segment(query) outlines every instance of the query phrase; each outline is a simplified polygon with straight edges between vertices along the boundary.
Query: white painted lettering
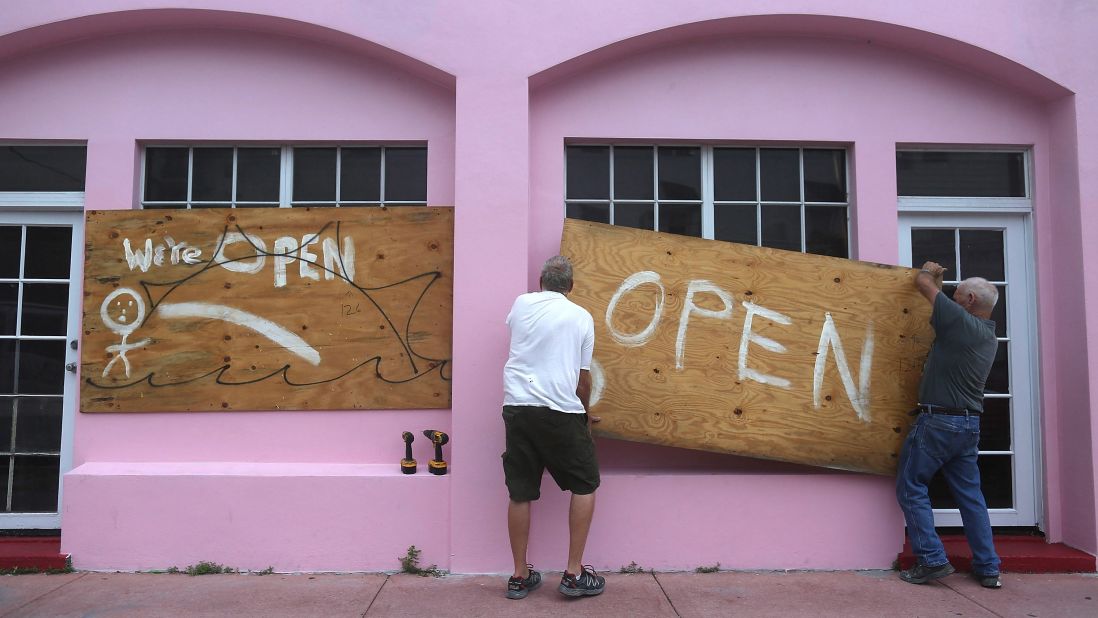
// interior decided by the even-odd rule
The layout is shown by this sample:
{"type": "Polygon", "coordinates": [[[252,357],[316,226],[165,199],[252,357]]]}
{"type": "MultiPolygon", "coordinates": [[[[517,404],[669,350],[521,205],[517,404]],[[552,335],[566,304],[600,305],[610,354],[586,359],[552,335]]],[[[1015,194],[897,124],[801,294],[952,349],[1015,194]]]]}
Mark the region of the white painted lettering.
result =
{"type": "MultiPolygon", "coordinates": [[[[201,262],[200,257],[202,253],[200,249],[192,247],[186,247],[182,252],[182,261],[187,264],[197,264],[201,262]]],[[[177,261],[172,263],[178,263],[177,261]]]]}
{"type": "Polygon", "coordinates": [[[286,237],[277,238],[274,243],[274,283],[275,287],[284,287],[286,284],[286,265],[297,258],[293,254],[297,252],[298,247],[297,240],[293,237],[286,237]]]}
{"type": "Polygon", "coordinates": [[[218,240],[218,247],[217,252],[214,256],[214,261],[227,270],[234,272],[253,274],[261,270],[265,262],[266,243],[260,238],[249,234],[237,232],[228,232],[218,240]],[[257,249],[254,261],[248,262],[238,259],[226,261],[224,253],[226,247],[231,244],[247,241],[257,249]]]}
{"type": "Polygon", "coordinates": [[[314,267],[318,256],[308,251],[310,245],[318,244],[320,238],[315,234],[306,236],[302,236],[299,254],[299,276],[303,279],[319,280],[319,273],[314,267]]]}
{"type": "Polygon", "coordinates": [[[343,251],[341,256],[334,238],[324,238],[322,245],[325,272],[324,276],[327,281],[335,278],[336,267],[346,280],[353,282],[355,274],[355,249],[353,240],[349,235],[343,238],[343,251]]]}
{"type": "Polygon", "coordinates": [[[635,347],[643,345],[654,335],[662,314],[664,303],[665,290],[658,273],[651,271],[641,271],[628,277],[614,294],[608,306],[605,317],[605,322],[612,337],[620,344],[631,347],[635,347]],[[612,317],[618,302],[624,294],[644,284],[653,284],[657,286],[659,291],[659,297],[651,320],[647,326],[639,332],[631,335],[622,334],[613,326],[612,317]]]}
{"type": "Polygon", "coordinates": [[[707,280],[691,280],[689,285],[680,318],[676,340],[676,369],[683,369],[684,348],[687,329],[691,314],[695,314],[705,317],[720,319],[727,319],[731,317],[733,309],[733,300],[730,294],[726,291],[707,280]],[[723,304],[723,309],[716,311],[702,308],[695,305],[694,299],[695,293],[710,293],[716,295],[723,304]]]}
{"type": "Polygon", "coordinates": [[[786,353],[785,346],[771,339],[751,333],[753,318],[755,314],[782,325],[788,325],[792,323],[789,317],[751,302],[743,301],[743,305],[746,310],[743,331],[740,344],[738,363],[738,374],[740,379],[750,379],[761,383],[775,386],[785,389],[790,389],[790,381],[780,377],[762,373],[754,369],[747,367],[747,357],[749,344],[754,343],[769,351],[780,353],[786,353]]]}
{"type": "Polygon", "coordinates": [[[128,266],[131,271],[136,267],[140,267],[142,272],[147,272],[152,262],[154,251],[151,237],[146,239],[144,250],[131,250],[130,239],[126,238],[123,241],[123,246],[128,266]]]}
{"type": "Polygon", "coordinates": [[[827,352],[829,347],[833,349],[836,363],[845,392],[861,421],[870,422],[870,382],[874,342],[873,323],[868,324],[862,351],[859,372],[859,384],[855,386],[840,338],[830,313],[826,311],[815,362],[813,380],[813,399],[815,408],[819,409],[822,384],[826,365],[827,352]]]}

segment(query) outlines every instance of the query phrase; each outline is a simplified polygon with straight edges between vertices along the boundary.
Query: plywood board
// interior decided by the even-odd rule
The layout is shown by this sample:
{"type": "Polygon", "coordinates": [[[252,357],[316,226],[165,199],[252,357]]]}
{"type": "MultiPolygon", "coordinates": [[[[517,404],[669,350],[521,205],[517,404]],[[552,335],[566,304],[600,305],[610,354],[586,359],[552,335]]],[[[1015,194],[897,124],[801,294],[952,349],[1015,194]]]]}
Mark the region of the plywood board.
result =
{"type": "Polygon", "coordinates": [[[597,434],[621,439],[881,474],[893,474],[933,334],[928,324],[930,306],[914,287],[912,269],[567,220],[560,250],[574,262],[575,286],[570,298],[590,311],[596,324],[593,412],[604,420],[596,427],[597,434]]]}
{"type": "Polygon", "coordinates": [[[394,208],[233,209],[91,211],[87,212],[83,331],[81,346],[81,408],[84,412],[445,408],[450,406],[453,234],[453,208],[400,207],[394,208]]]}

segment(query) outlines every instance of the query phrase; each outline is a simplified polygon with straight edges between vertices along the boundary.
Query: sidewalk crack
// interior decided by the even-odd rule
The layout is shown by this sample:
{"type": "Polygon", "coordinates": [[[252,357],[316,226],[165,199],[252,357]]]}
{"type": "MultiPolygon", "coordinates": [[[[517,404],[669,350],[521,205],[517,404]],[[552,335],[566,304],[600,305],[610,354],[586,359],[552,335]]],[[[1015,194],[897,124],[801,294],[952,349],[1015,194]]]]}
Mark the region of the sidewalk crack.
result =
{"type": "Polygon", "coordinates": [[[54,593],[71,584],[83,578],[89,574],[89,572],[83,572],[70,580],[63,583],[55,588],[46,591],[31,599],[19,606],[14,608],[3,614],[0,618],[10,616],[16,616],[20,614],[15,613],[40,600],[49,595],[54,593]]]}
{"type": "Polygon", "coordinates": [[[650,571],[650,573],[664,595],[675,614],[676,618],[680,618],[683,616],[678,611],[673,602],[670,598],[659,579],[654,571],[650,571]]]}
{"type": "Polygon", "coordinates": [[[981,603],[978,600],[956,588],[944,580],[939,580],[943,585],[953,591],[960,596],[970,601],[986,611],[999,618],[1003,618],[1003,614],[1001,614],[981,603]]]}
{"type": "Polygon", "coordinates": [[[376,601],[382,590],[385,586],[389,580],[391,576],[390,574],[386,574],[385,580],[382,583],[377,592],[372,599],[365,612],[362,613],[361,618],[365,618],[376,601]]]}

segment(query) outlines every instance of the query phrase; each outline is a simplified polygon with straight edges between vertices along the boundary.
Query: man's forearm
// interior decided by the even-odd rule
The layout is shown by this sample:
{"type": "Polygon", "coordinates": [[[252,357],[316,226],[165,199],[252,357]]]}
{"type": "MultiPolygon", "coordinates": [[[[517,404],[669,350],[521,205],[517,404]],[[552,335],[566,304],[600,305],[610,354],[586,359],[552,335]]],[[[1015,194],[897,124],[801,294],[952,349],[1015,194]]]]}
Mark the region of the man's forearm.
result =
{"type": "Polygon", "coordinates": [[[585,411],[589,412],[590,402],[590,398],[592,387],[592,383],[590,373],[588,370],[581,370],[577,387],[576,393],[585,411]]]}

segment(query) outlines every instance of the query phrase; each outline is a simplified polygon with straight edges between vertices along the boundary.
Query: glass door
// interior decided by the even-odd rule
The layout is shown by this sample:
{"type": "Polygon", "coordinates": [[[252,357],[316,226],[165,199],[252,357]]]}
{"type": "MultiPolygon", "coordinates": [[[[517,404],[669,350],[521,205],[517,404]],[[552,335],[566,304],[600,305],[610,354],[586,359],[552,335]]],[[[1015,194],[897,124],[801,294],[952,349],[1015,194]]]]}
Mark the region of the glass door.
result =
{"type": "Polygon", "coordinates": [[[82,235],[82,213],[62,212],[24,213],[0,212],[0,529],[31,528],[60,528],[61,476],[72,467],[72,430],[75,411],[77,350],[80,314],[82,235]]]}
{"type": "MultiPolygon", "coordinates": [[[[983,277],[998,287],[1000,298],[991,318],[995,321],[999,347],[985,390],[979,458],[982,486],[993,526],[1036,526],[1037,482],[1037,463],[1035,459],[1036,416],[1034,390],[1036,376],[1033,268],[1024,217],[1017,215],[960,215],[936,214],[902,214],[900,221],[900,264],[919,267],[926,261],[935,261],[946,268],[944,291],[951,296],[959,282],[970,277],[983,277]]],[[[962,524],[955,502],[940,474],[931,485],[930,493],[937,526],[958,526],[962,524]]]]}

